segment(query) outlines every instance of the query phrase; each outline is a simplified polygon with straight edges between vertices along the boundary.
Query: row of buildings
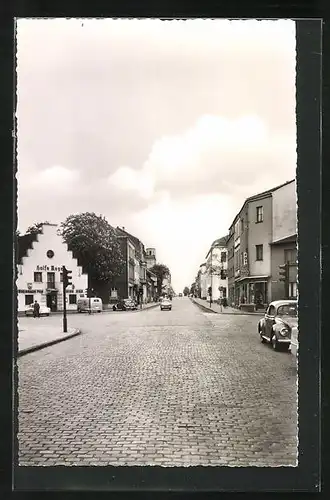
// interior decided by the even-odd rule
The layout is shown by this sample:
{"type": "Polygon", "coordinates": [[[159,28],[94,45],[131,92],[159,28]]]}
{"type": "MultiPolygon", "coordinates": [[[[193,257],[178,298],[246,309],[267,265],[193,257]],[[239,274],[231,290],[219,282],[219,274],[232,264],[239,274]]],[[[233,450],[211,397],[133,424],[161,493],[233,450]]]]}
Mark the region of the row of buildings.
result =
{"type": "MultiPolygon", "coordinates": [[[[62,270],[63,266],[72,271],[72,283],[67,289],[66,300],[68,309],[76,309],[79,297],[94,296],[98,293],[92,288],[90,279],[59,234],[57,224],[42,224],[41,233],[26,234],[18,237],[17,258],[17,278],[16,282],[18,297],[18,311],[22,311],[36,300],[54,311],[63,310],[63,292],[62,288],[63,276],[62,270]]],[[[125,261],[124,271],[110,285],[110,292],[108,285],[102,299],[105,304],[125,298],[132,298],[144,303],[156,300],[158,295],[157,284],[157,276],[150,270],[156,262],[156,250],[152,248],[145,248],[142,242],[123,228],[118,227],[114,229],[125,261]]],[[[164,280],[162,293],[168,294],[172,291],[170,273],[164,280]]]]}
{"type": "Polygon", "coordinates": [[[195,283],[195,289],[199,297],[208,299],[211,286],[213,300],[226,298],[229,305],[253,310],[265,307],[270,301],[285,298],[297,298],[297,276],[298,272],[297,259],[297,216],[296,181],[292,180],[246,199],[230,225],[228,234],[214,241],[207,254],[205,262],[200,265],[195,283]],[[283,280],[283,265],[287,265],[287,277],[283,280]]]}

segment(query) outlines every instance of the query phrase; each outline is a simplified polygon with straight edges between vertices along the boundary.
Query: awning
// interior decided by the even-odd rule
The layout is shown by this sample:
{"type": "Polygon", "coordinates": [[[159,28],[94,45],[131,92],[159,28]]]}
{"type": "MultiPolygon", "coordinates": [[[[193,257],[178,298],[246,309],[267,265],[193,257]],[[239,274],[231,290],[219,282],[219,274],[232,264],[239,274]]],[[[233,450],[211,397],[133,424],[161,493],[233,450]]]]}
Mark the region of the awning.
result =
{"type": "Polygon", "coordinates": [[[266,275],[262,275],[260,276],[248,276],[239,278],[234,281],[236,282],[234,283],[243,281],[248,280],[252,281],[253,280],[257,280],[260,282],[267,282],[270,277],[271,276],[266,275]]]}

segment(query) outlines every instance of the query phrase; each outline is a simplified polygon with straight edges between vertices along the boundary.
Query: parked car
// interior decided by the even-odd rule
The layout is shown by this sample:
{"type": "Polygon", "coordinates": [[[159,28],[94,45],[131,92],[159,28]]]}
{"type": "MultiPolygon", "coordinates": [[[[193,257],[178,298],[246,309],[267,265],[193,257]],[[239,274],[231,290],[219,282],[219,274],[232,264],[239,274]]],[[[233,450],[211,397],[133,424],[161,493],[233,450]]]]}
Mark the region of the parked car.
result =
{"type": "Polygon", "coordinates": [[[172,309],[172,305],[170,300],[166,298],[164,298],[160,304],[160,307],[161,311],[166,310],[164,309],[170,310],[172,309]]]}
{"type": "Polygon", "coordinates": [[[182,297],[182,293],[179,293],[179,297],[182,297]]]}
{"type": "Polygon", "coordinates": [[[297,300],[278,300],[270,303],[263,318],[258,322],[258,332],[262,342],[269,342],[276,351],[281,349],[286,350],[290,349],[292,333],[298,328],[297,315],[297,300]]]}
{"type": "MultiPolygon", "coordinates": [[[[40,316],[49,316],[51,311],[50,308],[44,305],[40,305],[40,309],[39,312],[40,316]]],[[[34,308],[32,303],[31,305],[27,306],[25,310],[25,315],[28,316],[33,316],[34,312],[34,308]]]]}
{"type": "Polygon", "coordinates": [[[79,298],[77,302],[77,311],[78,313],[85,312],[96,312],[100,313],[103,309],[103,304],[101,299],[97,297],[93,297],[89,298],[85,297],[86,298],[79,298]]]}
{"type": "Polygon", "coordinates": [[[298,339],[298,328],[294,328],[293,330],[292,328],[291,339],[291,354],[292,354],[297,357],[298,355],[298,344],[299,346],[298,339]]]}
{"type": "Polygon", "coordinates": [[[136,302],[131,299],[124,299],[117,302],[117,303],[113,305],[113,311],[122,310],[122,311],[131,310],[137,310],[137,306],[136,302]]]}

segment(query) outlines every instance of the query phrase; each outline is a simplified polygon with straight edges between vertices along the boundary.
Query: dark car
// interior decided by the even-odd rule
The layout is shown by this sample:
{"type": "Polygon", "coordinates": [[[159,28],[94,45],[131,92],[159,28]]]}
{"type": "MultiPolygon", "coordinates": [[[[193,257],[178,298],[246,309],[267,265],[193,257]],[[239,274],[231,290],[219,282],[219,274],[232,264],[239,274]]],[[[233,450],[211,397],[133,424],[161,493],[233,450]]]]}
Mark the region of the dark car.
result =
{"type": "Polygon", "coordinates": [[[292,331],[293,332],[298,328],[297,309],[297,300],[279,300],[270,303],[266,311],[264,318],[261,319],[258,324],[258,332],[262,342],[266,342],[271,343],[273,348],[276,350],[286,350],[290,349],[292,331]]]}
{"type": "Polygon", "coordinates": [[[113,311],[122,310],[120,311],[133,310],[137,310],[137,305],[133,300],[129,299],[124,299],[117,302],[117,303],[113,305],[113,311]]]}

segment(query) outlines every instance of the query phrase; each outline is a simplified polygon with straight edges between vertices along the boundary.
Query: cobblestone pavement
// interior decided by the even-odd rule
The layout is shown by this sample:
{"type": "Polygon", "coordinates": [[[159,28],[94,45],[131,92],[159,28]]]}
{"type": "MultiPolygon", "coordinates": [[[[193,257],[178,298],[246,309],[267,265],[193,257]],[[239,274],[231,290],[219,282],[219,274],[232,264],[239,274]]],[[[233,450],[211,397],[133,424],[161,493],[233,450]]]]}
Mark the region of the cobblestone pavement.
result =
{"type": "Polygon", "coordinates": [[[204,313],[187,298],[173,299],[173,311],[160,311],[158,307],[138,314],[126,312],[111,315],[77,316],[73,326],[84,329],[82,335],[18,359],[19,375],[19,465],[145,465],[186,466],[190,465],[267,466],[296,465],[297,441],[296,367],[294,357],[285,352],[276,352],[259,341],[256,316],[217,315],[204,313]]]}

